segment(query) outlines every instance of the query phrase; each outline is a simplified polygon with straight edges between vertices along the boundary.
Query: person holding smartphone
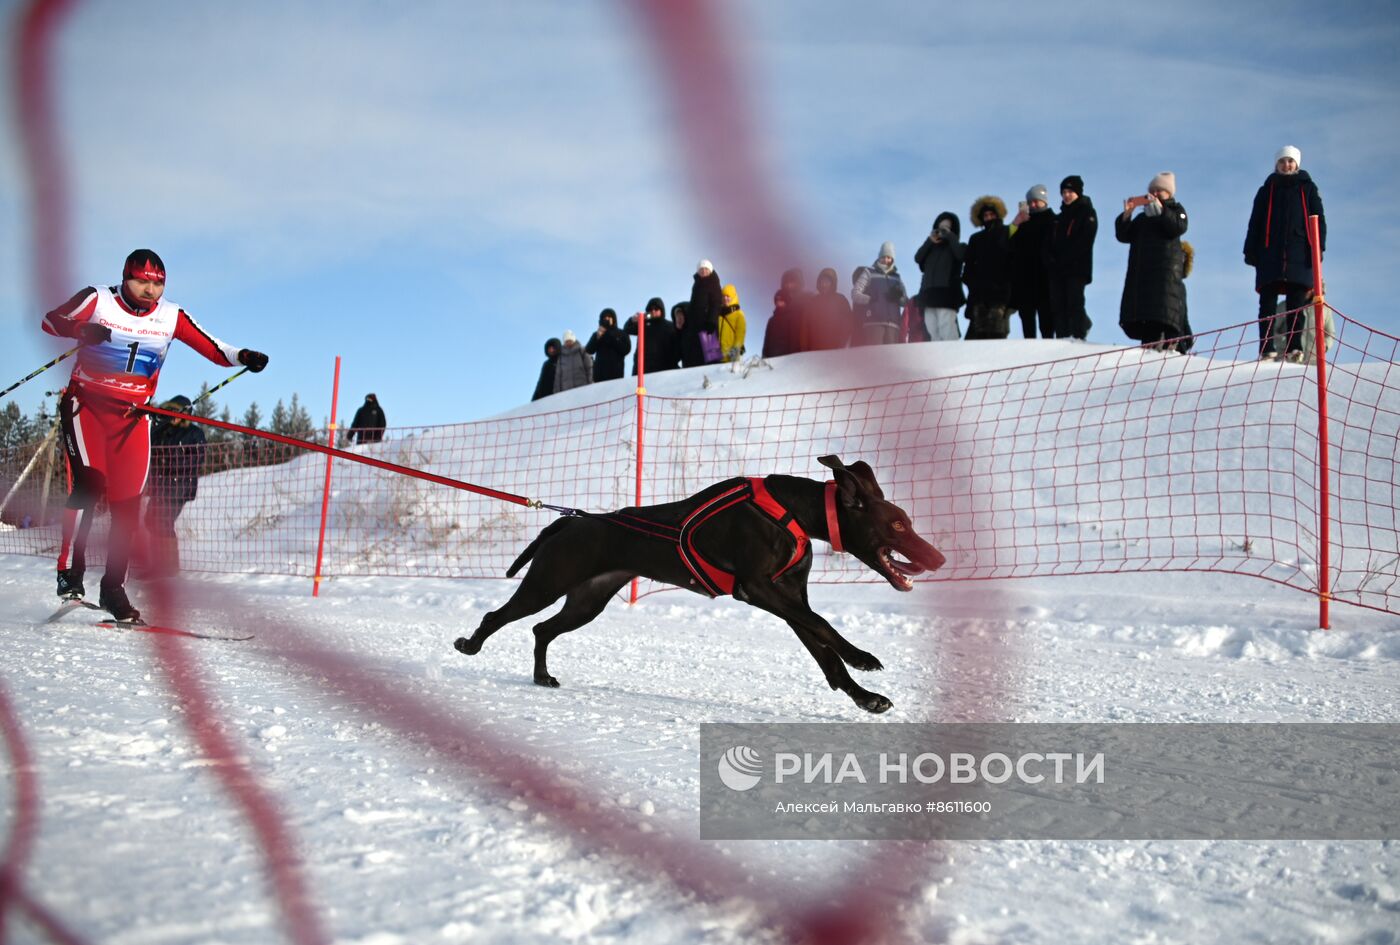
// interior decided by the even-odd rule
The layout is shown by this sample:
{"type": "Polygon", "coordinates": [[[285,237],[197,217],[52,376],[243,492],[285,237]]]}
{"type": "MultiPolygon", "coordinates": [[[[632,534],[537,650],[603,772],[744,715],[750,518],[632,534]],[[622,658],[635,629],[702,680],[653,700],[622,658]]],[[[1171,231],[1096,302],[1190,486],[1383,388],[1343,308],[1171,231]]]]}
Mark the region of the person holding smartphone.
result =
{"type": "Polygon", "coordinates": [[[1187,231],[1189,221],[1184,207],[1175,199],[1176,181],[1173,173],[1168,171],[1153,176],[1146,195],[1125,198],[1123,211],[1114,222],[1117,241],[1130,245],[1128,263],[1120,309],[1120,326],[1129,338],[1155,348],[1185,353],[1192,346],[1184,282],[1185,256],[1181,238],[1187,231]]]}
{"type": "Polygon", "coordinates": [[[1020,312],[1024,338],[1037,338],[1037,326],[1041,337],[1055,338],[1051,301],[1048,244],[1055,225],[1056,214],[1049,206],[1048,188],[1038,184],[1028,190],[1025,201],[1015,220],[1010,243],[1012,268],[1013,304],[1020,312]]]}

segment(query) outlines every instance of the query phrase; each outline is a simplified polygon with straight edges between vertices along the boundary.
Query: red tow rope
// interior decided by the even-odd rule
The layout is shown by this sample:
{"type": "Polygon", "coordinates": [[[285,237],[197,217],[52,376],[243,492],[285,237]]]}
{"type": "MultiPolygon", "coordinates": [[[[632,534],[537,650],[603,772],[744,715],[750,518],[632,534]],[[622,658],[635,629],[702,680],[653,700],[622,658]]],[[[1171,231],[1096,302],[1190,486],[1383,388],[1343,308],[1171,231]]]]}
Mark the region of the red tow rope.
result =
{"type": "Polygon", "coordinates": [[[190,421],[326,454],[341,459],[375,467],[400,474],[536,509],[546,508],[568,514],[578,514],[577,510],[563,509],[521,496],[472,484],[313,442],[255,429],[233,423],[149,405],[137,405],[132,408],[140,412],[190,421]]]}

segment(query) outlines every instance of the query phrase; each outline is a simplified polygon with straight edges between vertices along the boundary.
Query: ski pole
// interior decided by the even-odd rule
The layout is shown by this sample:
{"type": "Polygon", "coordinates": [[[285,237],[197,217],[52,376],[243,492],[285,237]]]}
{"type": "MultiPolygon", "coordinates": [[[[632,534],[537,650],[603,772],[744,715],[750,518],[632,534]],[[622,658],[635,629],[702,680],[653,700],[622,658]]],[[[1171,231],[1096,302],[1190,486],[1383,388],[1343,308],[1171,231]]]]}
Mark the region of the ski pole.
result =
{"type": "Polygon", "coordinates": [[[0,392],[0,399],[23,384],[77,352],[82,346],[78,345],[48,362],[0,392]]]}
{"type": "Polygon", "coordinates": [[[244,367],[215,386],[205,391],[196,397],[190,404],[191,409],[202,400],[203,400],[230,383],[237,378],[247,372],[250,368],[244,367]]]}

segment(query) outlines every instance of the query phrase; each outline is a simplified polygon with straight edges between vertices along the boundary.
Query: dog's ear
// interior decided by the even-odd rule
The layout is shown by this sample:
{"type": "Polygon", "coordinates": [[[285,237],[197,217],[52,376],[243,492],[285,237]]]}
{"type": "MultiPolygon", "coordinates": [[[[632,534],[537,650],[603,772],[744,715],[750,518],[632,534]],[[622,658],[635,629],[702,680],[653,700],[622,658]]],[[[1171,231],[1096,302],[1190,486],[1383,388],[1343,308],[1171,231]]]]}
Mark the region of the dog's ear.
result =
{"type": "Polygon", "coordinates": [[[872,496],[866,484],[852,469],[843,465],[833,467],[839,500],[842,505],[855,511],[861,511],[865,509],[867,502],[872,496]]]}
{"type": "Polygon", "coordinates": [[[867,490],[880,500],[885,498],[883,491],[876,479],[871,467],[863,461],[857,461],[844,469],[859,479],[867,490]]]}
{"type": "Polygon", "coordinates": [[[839,458],[833,454],[818,457],[818,462],[823,465],[835,470],[845,469],[844,465],[839,458]]]}

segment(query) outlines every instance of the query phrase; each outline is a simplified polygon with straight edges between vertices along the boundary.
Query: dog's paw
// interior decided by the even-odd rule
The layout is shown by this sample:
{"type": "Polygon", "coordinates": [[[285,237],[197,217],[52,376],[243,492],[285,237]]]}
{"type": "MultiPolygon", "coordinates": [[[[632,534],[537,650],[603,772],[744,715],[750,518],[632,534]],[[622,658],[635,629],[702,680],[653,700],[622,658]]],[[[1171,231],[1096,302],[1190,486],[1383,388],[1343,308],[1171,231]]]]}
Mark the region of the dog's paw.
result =
{"type": "Polygon", "coordinates": [[[545,674],[543,675],[535,675],[532,680],[538,685],[550,688],[559,688],[560,684],[558,680],[551,675],[545,674]]]}
{"type": "Polygon", "coordinates": [[[481,649],[482,644],[469,638],[458,638],[454,644],[454,648],[460,652],[467,655],[476,655],[481,649]]]}
{"type": "Polygon", "coordinates": [[[860,671],[879,671],[883,670],[883,666],[880,660],[870,653],[858,650],[854,653],[853,658],[845,660],[851,667],[860,671]]]}
{"type": "Polygon", "coordinates": [[[876,714],[884,713],[892,707],[892,701],[886,697],[877,693],[868,693],[855,699],[857,705],[869,712],[876,714]]]}

